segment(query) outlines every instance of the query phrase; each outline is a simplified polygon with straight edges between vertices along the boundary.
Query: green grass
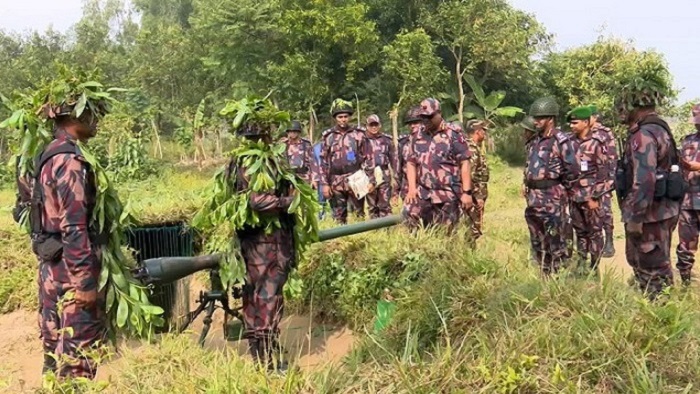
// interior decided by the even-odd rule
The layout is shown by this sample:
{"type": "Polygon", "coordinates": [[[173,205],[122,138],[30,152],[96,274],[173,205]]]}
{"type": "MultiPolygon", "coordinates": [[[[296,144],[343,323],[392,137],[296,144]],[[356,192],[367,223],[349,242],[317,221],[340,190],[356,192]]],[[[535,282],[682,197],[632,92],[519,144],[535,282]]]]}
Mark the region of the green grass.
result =
{"type": "MultiPolygon", "coordinates": [[[[353,327],[361,342],[340,366],[322,368],[308,373],[294,372],[284,378],[266,377],[233,351],[202,350],[187,336],[164,336],[158,343],[123,349],[105,393],[235,393],[239,392],[406,393],[692,393],[700,391],[700,305],[696,288],[671,290],[664,303],[651,304],[612,273],[595,279],[567,272],[544,282],[528,259],[529,240],[523,216],[524,200],[518,196],[521,170],[492,159],[492,180],[485,218],[485,235],[474,252],[468,249],[464,241],[464,229],[450,237],[437,231],[412,234],[399,227],[313,245],[298,270],[304,283],[303,298],[292,303],[290,310],[313,313],[317,317],[353,327]],[[388,295],[396,301],[396,312],[390,325],[378,335],[372,331],[377,300],[388,295]]],[[[174,171],[158,179],[135,186],[131,196],[141,204],[142,212],[159,212],[153,217],[167,216],[168,204],[194,198],[209,176],[174,171]]],[[[24,262],[8,264],[11,278],[28,277],[29,282],[21,287],[17,279],[1,281],[18,287],[2,300],[3,311],[29,305],[14,301],[33,291],[34,263],[27,257],[24,262]]],[[[18,246],[23,244],[22,237],[8,230],[18,246]]],[[[13,196],[1,192],[2,205],[13,196]]]]}

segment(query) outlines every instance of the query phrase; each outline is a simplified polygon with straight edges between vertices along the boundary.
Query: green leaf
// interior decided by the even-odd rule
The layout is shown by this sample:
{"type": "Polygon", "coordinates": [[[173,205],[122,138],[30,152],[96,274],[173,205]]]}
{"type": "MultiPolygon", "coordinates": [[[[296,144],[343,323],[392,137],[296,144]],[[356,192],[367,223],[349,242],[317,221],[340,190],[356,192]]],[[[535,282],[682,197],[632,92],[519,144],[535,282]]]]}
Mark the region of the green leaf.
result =
{"type": "Polygon", "coordinates": [[[75,116],[78,117],[82,115],[87,104],[87,97],[84,92],[80,97],[76,105],[74,110],[75,112],[75,116]]]}
{"type": "Polygon", "coordinates": [[[125,297],[119,297],[119,302],[117,312],[117,327],[123,327],[126,323],[128,317],[129,311],[129,307],[127,301],[125,297]]]}

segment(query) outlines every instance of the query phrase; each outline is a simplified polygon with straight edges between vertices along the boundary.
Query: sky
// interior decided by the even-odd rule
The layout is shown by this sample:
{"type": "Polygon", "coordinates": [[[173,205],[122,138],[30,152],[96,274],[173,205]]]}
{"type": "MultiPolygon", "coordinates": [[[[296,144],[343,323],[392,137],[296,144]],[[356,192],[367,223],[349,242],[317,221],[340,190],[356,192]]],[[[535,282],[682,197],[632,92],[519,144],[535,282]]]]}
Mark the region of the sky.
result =
{"type": "MultiPolygon", "coordinates": [[[[636,46],[641,49],[654,49],[664,54],[674,77],[675,87],[682,90],[678,99],[682,102],[700,97],[700,17],[697,12],[696,0],[666,0],[661,2],[646,0],[589,0],[583,1],[561,0],[509,0],[515,7],[534,14],[554,37],[557,49],[561,50],[594,42],[600,34],[625,39],[633,39],[636,46]]],[[[64,32],[80,19],[83,0],[0,0],[0,29],[21,32],[32,30],[44,30],[50,26],[59,31],[64,32]]]]}

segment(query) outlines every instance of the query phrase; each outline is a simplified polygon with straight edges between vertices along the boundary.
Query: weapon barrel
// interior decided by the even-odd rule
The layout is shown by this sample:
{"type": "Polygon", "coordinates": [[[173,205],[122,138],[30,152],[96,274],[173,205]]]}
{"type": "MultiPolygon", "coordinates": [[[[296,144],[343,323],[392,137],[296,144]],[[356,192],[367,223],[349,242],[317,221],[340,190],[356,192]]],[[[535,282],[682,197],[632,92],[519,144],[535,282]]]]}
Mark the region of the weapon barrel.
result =
{"type": "MultiPolygon", "coordinates": [[[[193,274],[202,270],[216,268],[219,264],[222,254],[214,254],[195,257],[165,257],[149,259],[143,261],[138,271],[137,277],[143,282],[147,284],[154,283],[169,283],[193,274]]],[[[337,238],[397,225],[403,221],[402,215],[393,215],[390,216],[319,231],[319,242],[325,241],[337,238]]]]}

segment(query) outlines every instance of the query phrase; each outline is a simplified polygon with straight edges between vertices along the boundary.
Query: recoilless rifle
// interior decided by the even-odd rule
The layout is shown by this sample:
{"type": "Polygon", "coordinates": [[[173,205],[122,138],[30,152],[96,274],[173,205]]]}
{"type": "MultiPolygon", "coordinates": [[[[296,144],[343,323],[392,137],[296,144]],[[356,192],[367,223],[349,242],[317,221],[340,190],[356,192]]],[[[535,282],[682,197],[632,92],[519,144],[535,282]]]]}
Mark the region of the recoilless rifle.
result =
{"type": "MultiPolygon", "coordinates": [[[[208,270],[211,283],[211,288],[205,291],[200,291],[197,308],[187,313],[183,320],[177,327],[177,332],[181,333],[205,310],[204,324],[198,342],[203,345],[212,323],[212,317],[216,309],[220,307],[224,312],[224,335],[227,340],[237,340],[241,338],[243,318],[240,311],[242,307],[230,307],[228,294],[223,286],[219,272],[219,266],[222,254],[214,254],[194,257],[163,257],[144,260],[137,268],[133,270],[134,277],[147,286],[160,285],[171,283],[200,271],[208,270]]],[[[404,220],[400,214],[390,216],[319,231],[318,242],[324,241],[397,225],[404,220]]],[[[242,288],[239,284],[231,289],[232,296],[235,300],[242,298],[242,288]]]]}

